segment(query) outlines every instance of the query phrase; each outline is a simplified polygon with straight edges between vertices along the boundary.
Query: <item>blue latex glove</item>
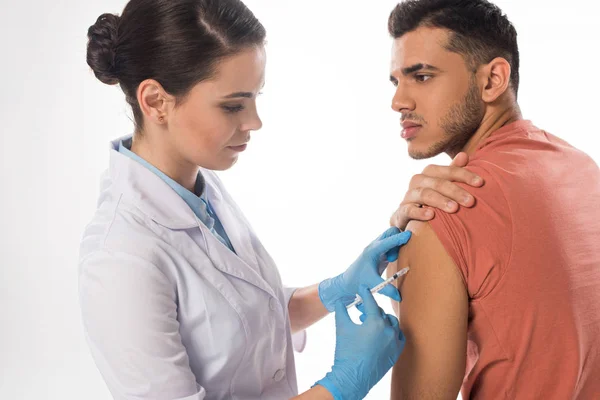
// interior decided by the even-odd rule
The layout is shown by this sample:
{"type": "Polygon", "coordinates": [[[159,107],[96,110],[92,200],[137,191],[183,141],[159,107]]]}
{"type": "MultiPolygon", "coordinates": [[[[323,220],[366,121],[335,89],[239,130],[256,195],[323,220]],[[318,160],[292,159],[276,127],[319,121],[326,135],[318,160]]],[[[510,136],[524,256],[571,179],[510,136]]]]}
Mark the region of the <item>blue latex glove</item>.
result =
{"type": "MultiPolygon", "coordinates": [[[[320,299],[329,312],[333,311],[336,302],[340,300],[346,305],[354,301],[358,289],[361,284],[367,285],[371,289],[383,281],[381,275],[389,263],[396,261],[400,247],[408,242],[411,236],[411,231],[400,232],[399,228],[391,227],[368,246],[354,263],[343,273],[333,278],[327,279],[320,283],[318,289],[320,299]]],[[[394,285],[387,285],[380,293],[401,302],[401,296],[394,285]]]]}
{"type": "Polygon", "coordinates": [[[361,285],[359,293],[363,300],[364,308],[364,313],[361,317],[362,325],[356,325],[350,318],[345,305],[340,301],[335,304],[336,342],[334,364],[331,371],[322,379],[315,383],[326,388],[333,396],[335,400],[346,400],[363,399],[374,385],[383,377],[396,362],[404,347],[405,340],[396,317],[382,312],[366,285],[361,285]]]}

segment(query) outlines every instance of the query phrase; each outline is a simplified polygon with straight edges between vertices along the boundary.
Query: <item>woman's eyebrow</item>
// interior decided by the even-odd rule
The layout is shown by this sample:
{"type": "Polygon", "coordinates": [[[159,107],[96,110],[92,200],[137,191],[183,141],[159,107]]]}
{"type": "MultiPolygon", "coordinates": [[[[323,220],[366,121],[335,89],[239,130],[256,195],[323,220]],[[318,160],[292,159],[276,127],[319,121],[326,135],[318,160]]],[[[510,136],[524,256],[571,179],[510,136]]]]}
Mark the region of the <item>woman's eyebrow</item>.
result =
{"type": "Polygon", "coordinates": [[[254,93],[248,92],[236,92],[232,93],[223,97],[224,98],[228,99],[235,98],[252,98],[254,97],[254,93]]]}

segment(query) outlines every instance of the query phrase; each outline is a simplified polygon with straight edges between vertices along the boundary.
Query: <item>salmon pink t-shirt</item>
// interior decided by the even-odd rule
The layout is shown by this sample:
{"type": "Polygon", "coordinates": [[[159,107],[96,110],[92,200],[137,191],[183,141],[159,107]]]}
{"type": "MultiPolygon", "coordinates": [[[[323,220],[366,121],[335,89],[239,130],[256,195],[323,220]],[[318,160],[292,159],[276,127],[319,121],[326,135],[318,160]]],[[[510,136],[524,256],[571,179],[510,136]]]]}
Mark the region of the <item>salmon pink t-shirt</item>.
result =
{"type": "Polygon", "coordinates": [[[521,120],[502,127],[485,140],[471,157],[467,168],[484,178],[486,184],[480,188],[463,187],[477,198],[474,208],[462,208],[454,215],[438,211],[430,224],[461,273],[469,298],[467,369],[462,389],[463,399],[600,399],[600,169],[589,156],[560,139],[537,128],[529,121],[521,120]]]}

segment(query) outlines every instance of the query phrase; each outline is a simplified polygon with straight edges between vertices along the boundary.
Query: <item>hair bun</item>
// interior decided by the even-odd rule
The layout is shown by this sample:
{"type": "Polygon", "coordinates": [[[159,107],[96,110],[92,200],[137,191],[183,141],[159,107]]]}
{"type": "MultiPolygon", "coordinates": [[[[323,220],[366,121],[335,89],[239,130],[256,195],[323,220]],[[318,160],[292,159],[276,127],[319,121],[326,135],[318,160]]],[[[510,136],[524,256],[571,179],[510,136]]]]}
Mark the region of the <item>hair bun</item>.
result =
{"type": "Polygon", "coordinates": [[[119,16],[107,13],[99,16],[96,22],[88,30],[87,63],[92,69],[96,77],[102,82],[106,84],[113,85],[120,82],[116,74],[115,62],[117,39],[118,41],[118,30],[119,16]]]}

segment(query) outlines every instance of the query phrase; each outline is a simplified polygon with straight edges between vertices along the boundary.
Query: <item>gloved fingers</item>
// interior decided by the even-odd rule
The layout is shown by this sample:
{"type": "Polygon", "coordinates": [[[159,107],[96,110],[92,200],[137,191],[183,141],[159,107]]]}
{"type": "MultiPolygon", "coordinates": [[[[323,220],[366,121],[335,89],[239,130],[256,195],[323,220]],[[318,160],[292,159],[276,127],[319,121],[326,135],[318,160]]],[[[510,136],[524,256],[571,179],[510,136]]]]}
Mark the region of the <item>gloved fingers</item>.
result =
{"type": "Polygon", "coordinates": [[[398,259],[399,253],[399,247],[395,247],[387,252],[388,253],[382,254],[380,256],[377,265],[377,273],[381,276],[385,270],[388,266],[389,263],[394,262],[398,259]]]}
{"type": "MultiPolygon", "coordinates": [[[[356,306],[356,307],[361,313],[363,316],[365,313],[364,303],[361,303],[356,306]]],[[[381,315],[385,314],[383,309],[380,306],[380,310],[383,314],[381,315]]]]}
{"type": "Polygon", "coordinates": [[[398,302],[401,302],[402,300],[400,293],[393,283],[389,283],[391,284],[386,285],[379,293],[388,297],[398,302]]]}
{"type": "Polygon", "coordinates": [[[359,294],[363,301],[365,313],[363,314],[367,315],[380,315],[380,308],[374,298],[369,289],[366,285],[361,284],[359,288],[359,294]]]}
{"type": "Polygon", "coordinates": [[[351,319],[348,313],[348,311],[346,307],[342,301],[337,301],[335,304],[335,319],[336,327],[337,327],[341,325],[354,324],[351,319]]]}
{"type": "MultiPolygon", "coordinates": [[[[363,324],[367,317],[367,314],[364,314],[364,313],[360,315],[359,318],[363,324]]],[[[381,317],[385,319],[387,315],[384,311],[384,310],[380,308],[381,317]]],[[[358,309],[358,306],[357,307],[358,309]]]]}
{"type": "Polygon", "coordinates": [[[397,227],[389,227],[384,233],[379,236],[377,240],[379,241],[385,239],[401,232],[400,231],[397,227]]]}
{"type": "Polygon", "coordinates": [[[386,318],[393,329],[399,332],[400,332],[399,324],[399,320],[393,315],[389,314],[385,314],[386,318]]]}
{"type": "Polygon", "coordinates": [[[399,330],[398,337],[399,341],[405,343],[403,342],[407,342],[406,341],[405,335],[404,335],[402,330],[399,330]]]}
{"type": "Polygon", "coordinates": [[[392,327],[392,321],[389,317],[388,314],[382,314],[382,318],[387,326],[392,327]]]}
{"type": "MultiPolygon", "coordinates": [[[[367,314],[365,312],[364,303],[361,303],[356,306],[356,307],[361,313],[361,315],[367,314]]],[[[385,316],[385,312],[384,311],[380,306],[379,309],[383,316],[384,314],[385,316]]]]}
{"type": "Polygon", "coordinates": [[[398,247],[394,247],[394,248],[386,253],[386,259],[388,263],[394,262],[398,259],[399,251],[400,248],[398,247]]]}
{"type": "Polygon", "coordinates": [[[398,339],[399,342],[404,343],[405,341],[405,337],[402,331],[399,326],[399,321],[395,316],[388,314],[386,314],[387,319],[390,325],[394,330],[398,339]]]}
{"type": "Polygon", "coordinates": [[[402,347],[403,347],[406,340],[405,336],[399,325],[399,321],[398,320],[395,316],[388,314],[387,315],[388,319],[390,322],[391,327],[393,328],[396,334],[396,336],[399,342],[402,343],[402,347]]]}
{"type": "Polygon", "coordinates": [[[411,231],[404,231],[404,232],[391,236],[380,241],[375,244],[371,250],[371,254],[377,261],[381,255],[384,254],[397,247],[399,247],[407,243],[411,236],[411,231]]]}
{"type": "Polygon", "coordinates": [[[360,314],[364,314],[365,313],[364,304],[365,303],[361,303],[356,306],[356,308],[362,313],[360,314]]]}
{"type": "MultiPolygon", "coordinates": [[[[389,284],[384,286],[379,293],[388,297],[397,302],[401,302],[401,296],[399,292],[393,284],[389,284]]],[[[367,279],[365,283],[371,288],[375,287],[384,281],[380,276],[372,274],[368,274],[370,279],[367,279]]]]}
{"type": "Polygon", "coordinates": [[[388,256],[386,252],[386,254],[382,254],[379,256],[379,260],[377,262],[377,266],[376,271],[378,275],[378,276],[382,276],[383,272],[388,268],[389,262],[387,259],[388,256]]]}

